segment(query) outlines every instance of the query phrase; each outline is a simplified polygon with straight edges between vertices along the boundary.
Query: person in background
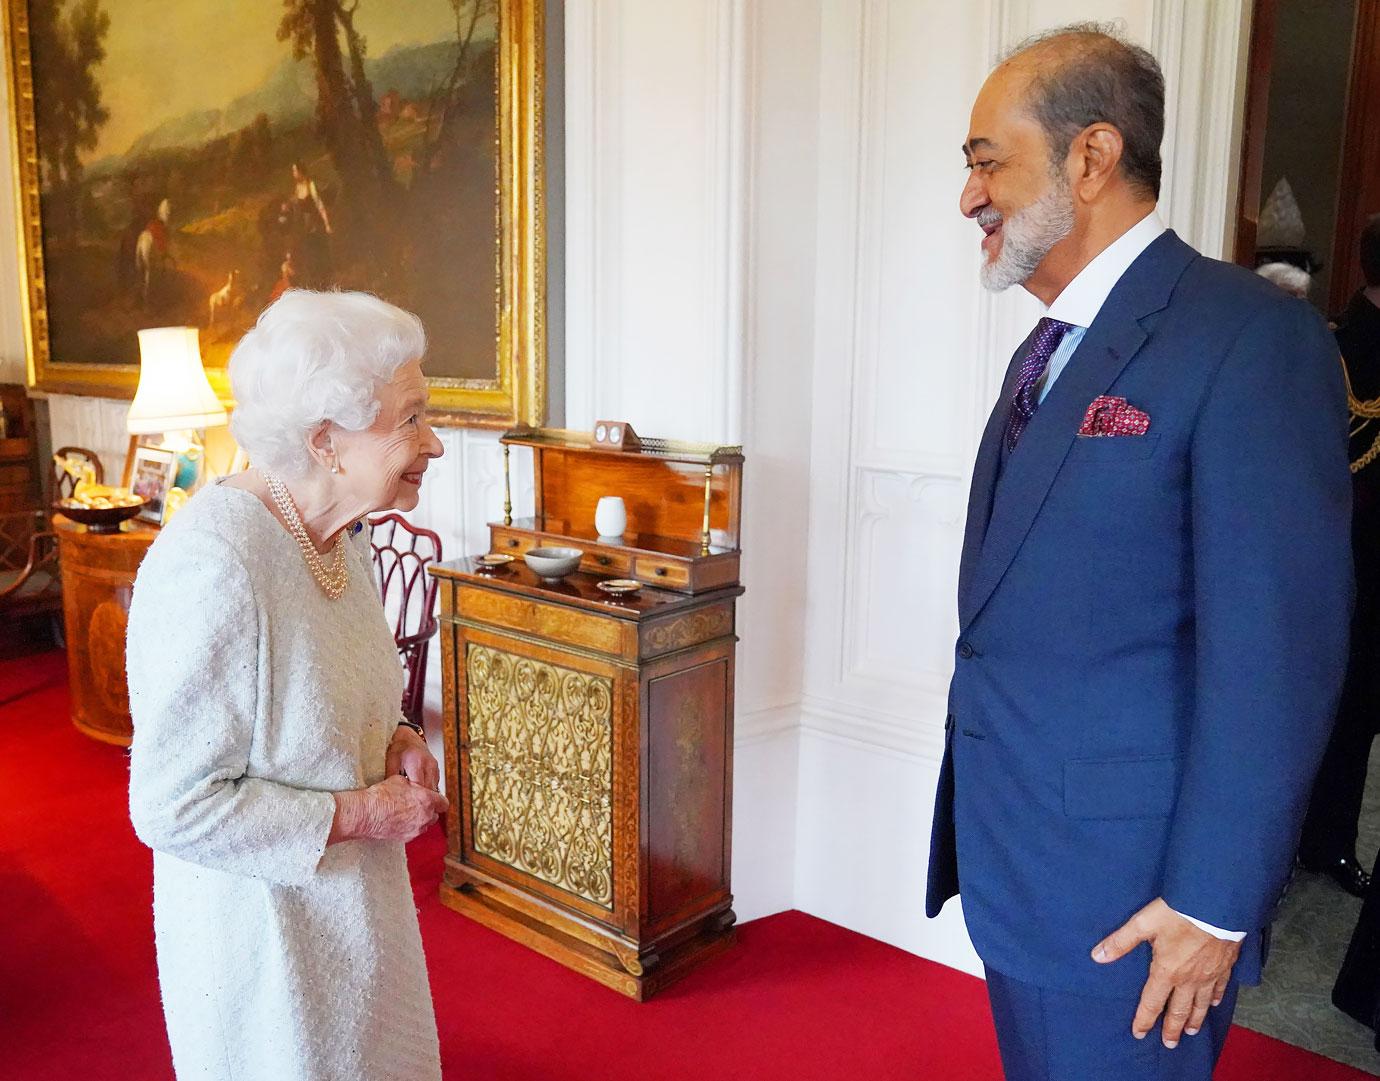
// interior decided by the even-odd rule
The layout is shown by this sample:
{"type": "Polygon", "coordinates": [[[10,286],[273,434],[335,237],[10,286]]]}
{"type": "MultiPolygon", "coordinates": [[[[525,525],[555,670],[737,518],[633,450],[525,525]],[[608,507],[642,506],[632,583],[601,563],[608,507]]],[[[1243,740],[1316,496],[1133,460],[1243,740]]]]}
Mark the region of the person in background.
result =
{"type": "Polygon", "coordinates": [[[1256,273],[1290,294],[1304,300],[1308,299],[1312,279],[1306,270],[1285,262],[1269,262],[1258,267],[1256,273]]]}
{"type": "MultiPolygon", "coordinates": [[[[1300,862],[1306,869],[1331,876],[1347,893],[1364,897],[1372,880],[1355,849],[1372,742],[1380,719],[1380,686],[1376,683],[1380,662],[1380,459],[1380,418],[1353,417],[1350,457],[1353,471],[1352,547],[1356,578],[1356,599],[1352,622],[1348,670],[1337,719],[1314,789],[1301,837],[1300,862]]],[[[1380,218],[1377,214],[1363,229],[1359,245],[1365,284],[1336,321],[1335,334],[1348,377],[1353,403],[1380,400],[1380,218]]]]}

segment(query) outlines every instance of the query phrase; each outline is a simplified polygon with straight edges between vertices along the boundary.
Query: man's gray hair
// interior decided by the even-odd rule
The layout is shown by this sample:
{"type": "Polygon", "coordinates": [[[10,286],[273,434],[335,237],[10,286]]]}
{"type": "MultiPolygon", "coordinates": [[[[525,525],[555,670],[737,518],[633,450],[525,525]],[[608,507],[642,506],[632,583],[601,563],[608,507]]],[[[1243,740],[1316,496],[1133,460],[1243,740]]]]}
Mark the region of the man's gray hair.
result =
{"type": "Polygon", "coordinates": [[[1037,67],[1032,80],[1029,110],[1047,135],[1053,167],[1060,169],[1074,138],[1090,125],[1101,122],[1115,127],[1123,137],[1122,171],[1129,183],[1141,193],[1158,199],[1162,169],[1160,149],[1164,134],[1165,90],[1163,74],[1153,54],[1127,40],[1116,23],[1081,22],[1043,32],[1022,41],[1001,58],[1005,62],[1033,50],[1050,53],[1047,59],[1032,57],[1037,67]]]}
{"type": "Polygon", "coordinates": [[[236,345],[228,365],[236,407],[231,419],[232,434],[254,464],[288,477],[305,475],[312,464],[307,443],[313,431],[325,420],[354,431],[367,429],[378,416],[378,386],[391,380],[401,366],[422,356],[426,348],[425,332],[418,317],[365,292],[319,292],[292,288],[262,312],[253,328],[236,345]]]}

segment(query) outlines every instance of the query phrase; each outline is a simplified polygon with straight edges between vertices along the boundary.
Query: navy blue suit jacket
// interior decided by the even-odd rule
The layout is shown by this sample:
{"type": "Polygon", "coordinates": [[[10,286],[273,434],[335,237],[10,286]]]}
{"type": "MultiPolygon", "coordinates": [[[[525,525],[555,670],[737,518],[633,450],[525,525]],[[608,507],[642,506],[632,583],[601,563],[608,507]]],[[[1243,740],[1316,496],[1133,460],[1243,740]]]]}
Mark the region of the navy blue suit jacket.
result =
{"type": "Polygon", "coordinates": [[[1244,982],[1258,981],[1266,931],[1286,884],[1308,795],[1332,723],[1346,660],[1351,577],[1347,409],[1336,347],[1323,321],[1311,308],[1243,269],[1200,256],[1170,231],[1154,241],[1121,278],[1004,466],[1000,451],[1020,349],[980,445],[971,491],[959,582],[960,628],[931,846],[927,914],[961,890],[968,929],[982,960],[1002,973],[1043,986],[1110,996],[1137,995],[1148,974],[1148,946],[1107,967],[1090,960],[1091,947],[1154,898],[1217,927],[1250,931],[1236,972],[1244,982]],[[1143,436],[1087,437],[1076,434],[1092,400],[1107,393],[1125,398],[1152,418],[1143,436]]]}

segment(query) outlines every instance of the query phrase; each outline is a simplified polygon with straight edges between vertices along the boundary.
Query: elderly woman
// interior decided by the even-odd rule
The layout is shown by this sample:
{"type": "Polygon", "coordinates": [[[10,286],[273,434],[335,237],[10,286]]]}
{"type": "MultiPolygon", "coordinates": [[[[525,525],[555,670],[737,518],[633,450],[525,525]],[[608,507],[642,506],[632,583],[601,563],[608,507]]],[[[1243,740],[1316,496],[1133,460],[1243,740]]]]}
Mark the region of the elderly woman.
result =
{"type": "Polygon", "coordinates": [[[161,534],[140,568],[130,613],[127,664],[134,727],[130,803],[136,833],[154,852],[155,939],[166,1020],[177,1077],[245,1081],[378,1081],[440,1078],[438,1039],[404,848],[447,807],[426,742],[399,718],[403,678],[357,523],[370,511],[416,507],[424,472],[443,449],[425,420],[424,332],[417,318],[367,294],[292,291],[268,308],[232,354],[233,431],[256,467],[197,494],[161,534]]]}

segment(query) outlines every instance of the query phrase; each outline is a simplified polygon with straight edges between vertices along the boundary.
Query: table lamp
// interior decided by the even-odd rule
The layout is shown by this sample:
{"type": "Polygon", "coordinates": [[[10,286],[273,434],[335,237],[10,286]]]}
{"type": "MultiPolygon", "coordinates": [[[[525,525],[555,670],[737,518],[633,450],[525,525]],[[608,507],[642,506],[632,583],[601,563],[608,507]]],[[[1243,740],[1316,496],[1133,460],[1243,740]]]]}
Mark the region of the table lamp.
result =
{"type": "Polygon", "coordinates": [[[227,414],[211,387],[204,370],[199,349],[199,330],[194,327],[162,327],[139,330],[140,372],[138,387],[127,417],[127,430],[132,435],[161,435],[163,447],[174,451],[180,457],[175,485],[190,492],[198,480],[202,455],[201,430],[227,424],[227,414]]]}

